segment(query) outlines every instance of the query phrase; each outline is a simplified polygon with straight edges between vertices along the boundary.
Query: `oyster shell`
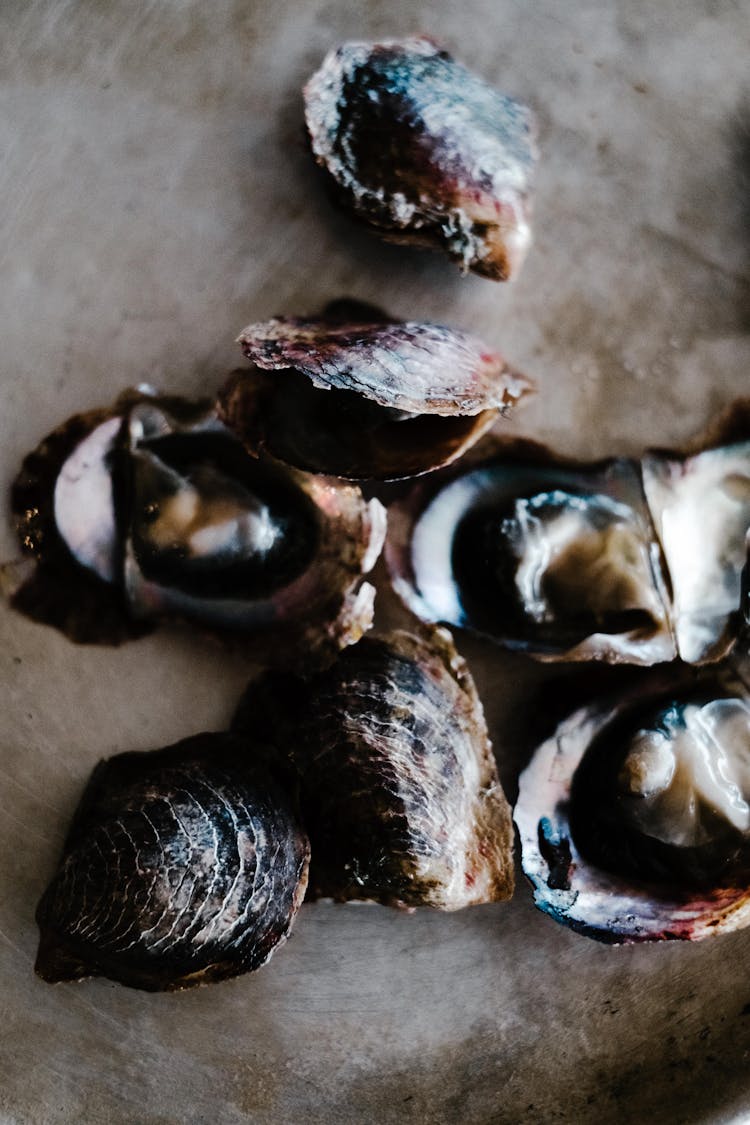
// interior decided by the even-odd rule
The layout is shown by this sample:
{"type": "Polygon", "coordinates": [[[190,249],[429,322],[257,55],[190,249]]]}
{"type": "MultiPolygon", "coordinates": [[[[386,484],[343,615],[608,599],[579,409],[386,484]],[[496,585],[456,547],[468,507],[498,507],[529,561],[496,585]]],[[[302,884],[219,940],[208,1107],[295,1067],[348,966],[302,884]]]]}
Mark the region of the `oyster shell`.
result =
{"type": "Polygon", "coordinates": [[[478,452],[473,464],[428,480],[390,508],[386,558],[395,590],[411,610],[425,621],[440,621],[478,631],[510,648],[527,651],[541,660],[600,660],[649,664],[673,659],[676,653],[667,611],[665,579],[636,464],[623,459],[592,465],[550,462],[542,449],[529,443],[514,443],[499,458],[494,444],[485,460],[478,452]]]}
{"type": "Polygon", "coordinates": [[[533,885],[536,905],[556,919],[591,937],[615,944],[674,938],[696,940],[750,924],[750,700],[745,689],[727,681],[705,679],[637,686],[624,697],[601,701],[576,711],[540,746],[520,780],[519,798],[514,814],[521,842],[523,870],[533,885]]]}
{"type": "Polygon", "coordinates": [[[750,525],[750,440],[703,451],[688,457],[652,454],[643,459],[644,487],[671,578],[673,591],[672,614],[678,649],[683,660],[694,663],[720,659],[734,643],[736,632],[735,619],[741,602],[741,577],[747,554],[746,535],[750,525]],[[713,545],[709,552],[704,548],[707,541],[713,545]]]}
{"type": "Polygon", "coordinates": [[[435,324],[395,321],[371,306],[347,300],[330,303],[319,317],[281,318],[248,326],[238,338],[245,355],[263,371],[237,371],[219,393],[219,411],[223,420],[253,452],[264,449],[285,462],[309,471],[331,473],[349,479],[396,479],[419,474],[455,460],[490,427],[501,411],[506,411],[534,389],[530,381],[509,369],[502,357],[465,332],[435,324]]]}
{"type": "Polygon", "coordinates": [[[740,401],[687,453],[651,452],[639,460],[616,459],[592,465],[560,459],[536,443],[488,439],[457,468],[424,481],[390,508],[386,558],[396,592],[419,618],[472,628],[509,647],[525,650],[540,659],[597,659],[648,665],[676,658],[695,664],[715,662],[732,649],[742,628],[742,575],[747,559],[746,537],[750,528],[750,407],[740,401]]]}
{"type": "Polygon", "coordinates": [[[314,892],[340,900],[367,899],[403,907],[426,905],[445,911],[510,897],[513,887],[511,816],[497,774],[481,706],[471,677],[446,630],[435,629],[420,637],[400,631],[381,637],[368,637],[342,655],[332,667],[304,684],[278,674],[251,685],[237,712],[234,726],[275,742],[300,774],[304,815],[312,843],[313,865],[310,885],[314,892]]]}
{"type": "Polygon", "coordinates": [[[271,461],[250,458],[208,405],[128,393],[110,409],[72,418],[28,456],[12,492],[22,547],[38,561],[34,573],[14,595],[13,604],[34,619],[49,622],[77,641],[114,643],[143,632],[162,617],[185,620],[242,637],[245,649],[256,646],[269,661],[330,660],[340,646],[356,641],[371,624],[374,589],[362,580],[380,552],[385,528],[385,514],[377,499],[366,502],[356,487],[290,470],[271,461]]]}
{"type": "Polygon", "coordinates": [[[259,761],[254,761],[246,739],[226,734],[201,734],[154,753],[126,753],[99,764],[89,781],[70,830],[59,869],[39,903],[37,915],[41,936],[35,971],[50,983],[100,975],[143,990],[176,990],[258,969],[286,937],[305,894],[310,847],[286,791],[259,761]]]}
{"type": "Polygon", "coordinates": [[[493,89],[426,37],[414,37],[377,43],[350,42],[330,52],[304,89],[306,122],[315,159],[330,175],[337,202],[389,240],[442,248],[464,269],[495,280],[506,280],[518,271],[530,244],[530,199],[536,152],[534,119],[529,108],[493,89]]]}

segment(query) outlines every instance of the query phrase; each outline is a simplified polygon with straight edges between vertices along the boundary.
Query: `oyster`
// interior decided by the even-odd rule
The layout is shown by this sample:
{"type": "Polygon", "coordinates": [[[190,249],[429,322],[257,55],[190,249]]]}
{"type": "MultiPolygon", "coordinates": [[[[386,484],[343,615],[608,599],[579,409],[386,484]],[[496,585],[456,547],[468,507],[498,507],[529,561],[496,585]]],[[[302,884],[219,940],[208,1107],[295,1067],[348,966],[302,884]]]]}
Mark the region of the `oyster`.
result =
{"type": "Polygon", "coordinates": [[[536,152],[534,119],[529,108],[493,89],[424,36],[377,43],[350,42],[329,53],[304,89],[306,121],[315,159],[331,177],[337,202],[389,240],[443,248],[464,269],[495,280],[506,280],[518,271],[530,244],[530,200],[536,152]]]}
{"type": "Polygon", "coordinates": [[[386,558],[397,593],[420,618],[473,628],[512,648],[526,650],[539,659],[600,660],[648,665],[676,658],[695,664],[715,662],[731,650],[741,629],[742,574],[747,555],[746,538],[750,524],[750,439],[723,444],[731,415],[736,423],[744,408],[739,403],[701,447],[688,454],[653,452],[638,460],[615,459],[593,465],[558,459],[534,442],[487,440],[460,467],[417,485],[408,496],[390,507],[386,558]]]}
{"type": "Polygon", "coordinates": [[[307,471],[331,473],[349,479],[396,479],[420,474],[456,459],[492,425],[501,410],[505,412],[533,389],[530,381],[510,369],[502,358],[469,334],[443,326],[419,322],[396,322],[371,306],[352,301],[336,301],[315,318],[279,318],[247,327],[238,338],[245,355],[263,370],[235,372],[218,396],[221,418],[253,452],[264,449],[285,462],[307,471]]]}
{"type": "Polygon", "coordinates": [[[300,774],[304,817],[311,837],[313,859],[311,886],[314,892],[340,900],[367,899],[403,907],[425,905],[444,910],[509,898],[513,888],[512,829],[510,814],[497,774],[481,706],[471,677],[446,630],[435,629],[421,637],[398,631],[384,637],[368,637],[340,656],[334,666],[305,683],[277,674],[251,685],[236,714],[235,727],[277,743],[300,774]]]}
{"type": "Polygon", "coordinates": [[[241,634],[245,648],[257,647],[268,660],[330,659],[340,646],[356,641],[372,621],[373,588],[362,580],[380,552],[385,528],[385,513],[377,500],[365,501],[356,487],[288,470],[272,461],[251,459],[209,406],[144,394],[125,394],[110,411],[96,411],[70,420],[27,457],[12,492],[22,546],[38,561],[34,572],[15,594],[12,604],[35,619],[51,623],[77,641],[113,643],[143,632],[161,618],[183,619],[231,634],[241,634]]]}
{"type": "Polygon", "coordinates": [[[649,664],[672,659],[676,653],[667,611],[665,578],[635,462],[616,460],[596,465],[548,464],[540,447],[515,443],[505,457],[490,456],[419,486],[390,509],[386,557],[395,589],[407,606],[423,620],[444,622],[478,631],[511,648],[524,650],[541,659],[601,660],[649,664]]]}
{"type": "Polygon", "coordinates": [[[521,840],[523,869],[534,887],[536,905],[556,919],[589,936],[612,943],[678,938],[695,940],[750,924],[750,699],[744,689],[721,679],[635,687],[625,697],[596,703],[573,713],[537,751],[521,779],[515,818],[521,840]]]}
{"type": "Polygon", "coordinates": [[[89,782],[70,830],[60,867],[41,900],[36,914],[41,936],[35,971],[49,982],[100,975],[143,990],[176,990],[258,969],[286,938],[305,893],[310,847],[285,789],[249,751],[247,740],[227,734],[200,734],[157,752],[123,754],[99,764],[89,782]]]}
{"type": "Polygon", "coordinates": [[[736,631],[735,621],[741,601],[741,575],[746,559],[746,535],[750,525],[750,440],[739,443],[705,450],[692,456],[649,455],[643,459],[644,488],[672,581],[673,595],[672,613],[679,652],[683,660],[694,663],[717,659],[724,655],[734,642],[736,631]]]}

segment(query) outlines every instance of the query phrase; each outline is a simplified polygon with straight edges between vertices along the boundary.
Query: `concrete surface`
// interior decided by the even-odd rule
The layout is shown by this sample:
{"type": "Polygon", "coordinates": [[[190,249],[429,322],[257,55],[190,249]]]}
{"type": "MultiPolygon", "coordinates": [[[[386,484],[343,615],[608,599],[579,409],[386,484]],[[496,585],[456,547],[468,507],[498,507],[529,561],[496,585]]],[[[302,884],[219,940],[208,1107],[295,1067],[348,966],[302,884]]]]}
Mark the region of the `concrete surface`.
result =
{"type": "MultiPolygon", "coordinates": [[[[539,381],[541,394],[514,425],[574,453],[593,456],[685,439],[748,385],[750,354],[750,7],[727,0],[520,2],[257,0],[3,0],[0,10],[1,479],[8,485],[24,453],[70,412],[111,401],[120,388],[144,380],[185,394],[212,388],[239,358],[233,340],[245,322],[280,312],[305,312],[342,293],[380,302],[397,315],[445,320],[477,330],[539,381]],[[433,33],[489,81],[532,102],[542,125],[535,246],[512,288],[460,275],[443,258],[383,245],[330,210],[301,141],[300,86],[331,45],[346,38],[395,36],[417,30],[433,33]]],[[[33,978],[35,904],[53,869],[71,811],[95,761],[120,750],[154,747],[225,723],[251,668],[182,634],[166,633],[116,651],[78,648],[2,607],[0,615],[0,1120],[11,1123],[270,1125],[393,1122],[517,1125],[541,1122],[742,1123],[750,1112],[750,933],[740,933],[695,947],[607,949],[559,928],[536,912],[522,880],[513,903],[447,916],[321,904],[303,907],[291,943],[259,974],[181,995],[151,997],[101,981],[53,988],[33,978]]],[[[461,639],[479,679],[509,790],[527,751],[531,695],[553,674],[461,639]]],[[[1,524],[0,559],[16,551],[10,527],[1,524]]]]}

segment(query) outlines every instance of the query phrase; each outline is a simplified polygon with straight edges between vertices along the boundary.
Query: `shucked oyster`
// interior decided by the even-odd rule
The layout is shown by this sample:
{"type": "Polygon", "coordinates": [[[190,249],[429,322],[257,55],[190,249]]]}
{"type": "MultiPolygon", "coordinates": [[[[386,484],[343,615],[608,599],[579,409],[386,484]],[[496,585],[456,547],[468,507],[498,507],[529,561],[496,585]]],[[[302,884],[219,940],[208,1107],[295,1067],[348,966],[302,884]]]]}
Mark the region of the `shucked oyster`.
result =
{"type": "Polygon", "coordinates": [[[237,975],[260,967],[287,936],[306,888],[309,846],[287,793],[254,758],[246,739],[226,734],[201,734],[158,752],[122,754],[99,765],[92,776],[73,821],[60,866],[36,910],[41,937],[36,970],[48,982],[100,975],[146,990],[172,990],[237,975]]]}
{"type": "Polygon", "coordinates": [[[305,88],[306,121],[315,158],[331,176],[339,203],[388,239],[441,247],[464,268],[496,280],[506,280],[519,269],[530,243],[530,195],[536,155],[534,120],[528,108],[493,89],[425,37],[376,44],[351,42],[328,54],[305,88]]]}
{"type": "Polygon", "coordinates": [[[372,306],[347,300],[333,302],[316,318],[280,318],[248,326],[238,338],[245,355],[263,371],[237,371],[218,395],[222,420],[255,452],[264,448],[282,461],[309,471],[331,473],[349,479],[396,479],[420,474],[456,459],[486,431],[496,418],[532,390],[531,382],[508,367],[501,356],[467,333],[435,324],[394,321],[372,306]]]}
{"type": "Polygon", "coordinates": [[[619,460],[593,465],[545,464],[538,447],[519,447],[516,456],[492,457],[427,482],[391,508],[386,556],[395,588],[412,611],[425,620],[460,625],[488,635],[511,648],[523,649],[542,659],[627,661],[646,664],[673,659],[675,651],[666,605],[666,593],[660,558],[635,463],[619,460]]]}
{"type": "Polygon", "coordinates": [[[714,680],[639,688],[620,700],[600,702],[576,712],[539,748],[521,779],[515,818],[521,839],[523,868],[533,885],[537,905],[551,916],[594,938],[615,943],[677,938],[694,940],[750,924],[750,700],[743,688],[714,680]]]}
{"type": "MultiPolygon", "coordinates": [[[[718,660],[732,648],[741,627],[741,586],[750,518],[750,441],[715,444],[687,456],[664,452],[649,454],[640,461],[618,459],[594,465],[554,460],[546,450],[529,442],[496,442],[471,454],[472,462],[424,482],[390,509],[386,556],[396,590],[411,609],[424,619],[465,626],[542,659],[589,659],[648,664],[679,658],[697,664],[718,660]]],[[[726,425],[715,432],[719,439],[727,433],[726,425]]]]}
{"type": "Polygon", "coordinates": [[[117,642],[168,616],[243,635],[243,646],[257,645],[267,659],[288,662],[301,655],[329,658],[343,645],[356,641],[372,621],[373,588],[361,580],[378,555],[384,533],[384,513],[377,500],[365,502],[357,488],[252,459],[207,405],[139,394],[123,396],[112,409],[72,418],[28,456],[13,488],[13,503],[23,547],[37,559],[36,571],[14,596],[14,605],[35,619],[51,623],[78,641],[117,642]]]}
{"type": "Polygon", "coordinates": [[[383,638],[368,637],[342,655],[330,669],[305,683],[274,675],[252,685],[240,705],[234,725],[278,744],[301,775],[302,804],[312,846],[311,886],[316,893],[340,899],[369,899],[400,906],[428,905],[445,911],[510,897],[513,888],[512,829],[509,809],[500,785],[480,703],[471,676],[446,630],[435,629],[422,638],[400,631],[383,638]]]}

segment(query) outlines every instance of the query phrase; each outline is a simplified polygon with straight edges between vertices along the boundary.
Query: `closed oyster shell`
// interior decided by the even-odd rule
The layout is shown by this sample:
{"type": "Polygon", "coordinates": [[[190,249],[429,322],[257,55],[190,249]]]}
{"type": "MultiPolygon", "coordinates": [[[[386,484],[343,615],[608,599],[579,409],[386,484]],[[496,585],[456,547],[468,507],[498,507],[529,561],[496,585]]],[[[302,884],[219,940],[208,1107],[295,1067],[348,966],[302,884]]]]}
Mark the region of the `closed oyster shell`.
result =
{"type": "Polygon", "coordinates": [[[238,710],[234,726],[273,740],[300,774],[303,810],[312,843],[313,865],[310,885],[315,893],[342,900],[367,899],[401,907],[430,906],[444,911],[509,898],[513,889],[512,832],[510,813],[497,774],[481,706],[471,677],[446,630],[435,629],[420,637],[400,630],[384,637],[368,637],[341,656],[329,670],[305,683],[276,676],[251,685],[238,710]]]}
{"type": "Polygon", "coordinates": [[[536,905],[555,919],[588,936],[614,944],[670,939],[697,940],[750,924],[750,769],[750,697],[732,677],[681,679],[661,677],[637,684],[622,696],[598,701],[576,711],[539,747],[520,780],[519,797],[514,813],[522,850],[522,866],[533,887],[536,905]]]}
{"type": "Polygon", "coordinates": [[[361,580],[377,559],[385,531],[385,514],[377,499],[366,502],[357,488],[331,479],[295,472],[269,460],[251,459],[207,404],[129,392],[110,409],[72,418],[27,458],[13,488],[13,506],[23,549],[36,560],[36,569],[13,596],[13,605],[35,619],[52,624],[77,641],[114,644],[146,631],[164,617],[197,623],[227,637],[240,636],[245,649],[284,664],[331,659],[341,646],[355,642],[372,622],[374,588],[361,580]]]}
{"type": "Polygon", "coordinates": [[[532,382],[509,368],[502,357],[470,334],[445,326],[420,322],[395,322],[379,309],[358,302],[343,300],[330,303],[319,316],[310,318],[279,318],[248,326],[238,338],[245,355],[262,370],[236,372],[218,394],[221,417],[253,453],[264,449],[285,462],[309,471],[331,473],[349,479],[395,479],[420,474],[455,460],[489,428],[497,417],[533,390],[532,382]]]}
{"type": "Polygon", "coordinates": [[[40,902],[36,915],[41,934],[36,972],[50,983],[100,975],[143,990],[176,990],[258,969],[286,938],[304,895],[310,847],[286,790],[254,756],[246,739],[226,734],[200,734],[157,752],[123,754],[101,763],[93,773],[73,821],[58,870],[40,902]]]}
{"type": "Polygon", "coordinates": [[[306,122],[315,159],[330,175],[338,202],[387,239],[441,247],[466,270],[496,280],[506,280],[518,271],[530,244],[530,197],[536,154],[534,119],[529,108],[491,88],[426,37],[414,37],[377,43],[350,42],[329,53],[304,89],[306,122]]]}

